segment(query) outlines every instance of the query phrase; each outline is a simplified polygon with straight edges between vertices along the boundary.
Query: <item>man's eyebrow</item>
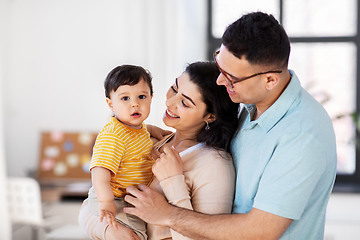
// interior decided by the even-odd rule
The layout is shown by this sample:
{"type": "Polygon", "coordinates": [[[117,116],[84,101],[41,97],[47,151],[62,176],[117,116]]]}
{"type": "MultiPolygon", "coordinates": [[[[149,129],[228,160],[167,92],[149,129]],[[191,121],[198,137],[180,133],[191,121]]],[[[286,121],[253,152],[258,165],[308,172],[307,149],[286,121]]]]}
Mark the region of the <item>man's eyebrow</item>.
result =
{"type": "Polygon", "coordinates": [[[236,77],[222,69],[222,71],[226,73],[228,75],[234,80],[237,81],[241,81],[241,79],[236,77]]]}

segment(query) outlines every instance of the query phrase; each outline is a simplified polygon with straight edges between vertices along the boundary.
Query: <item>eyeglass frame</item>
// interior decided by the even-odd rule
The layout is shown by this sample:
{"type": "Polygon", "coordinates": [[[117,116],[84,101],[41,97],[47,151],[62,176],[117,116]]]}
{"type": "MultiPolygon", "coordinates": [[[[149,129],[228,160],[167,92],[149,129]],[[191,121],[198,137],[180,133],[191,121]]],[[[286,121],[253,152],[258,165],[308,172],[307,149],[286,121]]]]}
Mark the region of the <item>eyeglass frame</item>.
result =
{"type": "Polygon", "coordinates": [[[251,75],[247,77],[241,78],[242,79],[232,76],[226,72],[220,67],[218,63],[216,58],[217,56],[220,52],[220,50],[218,50],[213,54],[214,60],[220,72],[224,75],[227,82],[232,89],[236,83],[244,81],[259,75],[271,73],[280,73],[283,71],[281,70],[274,70],[263,72],[258,73],[251,75]],[[230,80],[229,76],[232,78],[236,80],[230,80]]]}

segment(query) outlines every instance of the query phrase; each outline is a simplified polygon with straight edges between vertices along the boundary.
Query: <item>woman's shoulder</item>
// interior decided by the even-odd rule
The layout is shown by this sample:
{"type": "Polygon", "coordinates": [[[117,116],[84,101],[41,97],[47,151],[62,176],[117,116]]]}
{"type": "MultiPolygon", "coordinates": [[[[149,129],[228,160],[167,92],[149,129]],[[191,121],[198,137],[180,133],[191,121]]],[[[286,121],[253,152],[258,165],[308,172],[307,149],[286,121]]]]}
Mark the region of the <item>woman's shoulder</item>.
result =
{"type": "Polygon", "coordinates": [[[223,161],[228,162],[228,161],[232,162],[232,158],[230,154],[224,150],[215,148],[214,147],[204,146],[202,151],[200,155],[204,158],[209,160],[210,161],[223,161]]]}
{"type": "Polygon", "coordinates": [[[210,168],[224,168],[228,169],[229,168],[233,168],[233,161],[231,155],[227,152],[226,151],[217,149],[212,147],[205,146],[200,149],[190,156],[188,156],[192,159],[190,161],[194,163],[193,167],[200,168],[204,170],[210,168]]]}
{"type": "Polygon", "coordinates": [[[223,150],[216,149],[212,147],[205,146],[199,151],[197,151],[196,155],[193,155],[191,160],[184,164],[185,175],[189,177],[190,181],[192,181],[194,186],[200,186],[203,182],[224,181],[232,181],[235,175],[235,171],[232,159],[230,154],[223,150]],[[214,176],[217,176],[215,181],[214,176]]]}

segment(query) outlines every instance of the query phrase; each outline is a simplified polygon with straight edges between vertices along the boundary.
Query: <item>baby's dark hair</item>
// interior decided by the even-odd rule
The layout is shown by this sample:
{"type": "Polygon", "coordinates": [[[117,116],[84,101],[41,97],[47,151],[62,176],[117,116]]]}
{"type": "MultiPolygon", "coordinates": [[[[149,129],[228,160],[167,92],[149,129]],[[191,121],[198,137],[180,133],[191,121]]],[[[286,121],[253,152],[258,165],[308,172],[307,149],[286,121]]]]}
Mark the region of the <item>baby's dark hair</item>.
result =
{"type": "Polygon", "coordinates": [[[117,90],[119,86],[125,85],[129,85],[131,86],[135,85],[140,82],[141,79],[145,79],[144,80],[148,85],[150,89],[151,97],[153,94],[152,77],[149,71],[139,66],[131,65],[122,65],[116,67],[111,71],[109,73],[106,78],[104,83],[105,95],[108,98],[110,98],[110,93],[117,90]]]}
{"type": "Polygon", "coordinates": [[[212,62],[196,62],[191,64],[186,67],[185,71],[189,76],[191,81],[196,84],[201,94],[203,102],[206,104],[206,114],[210,113],[215,115],[216,119],[215,121],[209,124],[210,129],[206,130],[204,127],[197,135],[197,142],[203,142],[207,145],[218,149],[222,149],[230,152],[230,145],[232,138],[236,131],[238,126],[238,117],[237,119],[239,104],[232,102],[225,87],[215,84],[220,73],[216,63],[212,62]]]}

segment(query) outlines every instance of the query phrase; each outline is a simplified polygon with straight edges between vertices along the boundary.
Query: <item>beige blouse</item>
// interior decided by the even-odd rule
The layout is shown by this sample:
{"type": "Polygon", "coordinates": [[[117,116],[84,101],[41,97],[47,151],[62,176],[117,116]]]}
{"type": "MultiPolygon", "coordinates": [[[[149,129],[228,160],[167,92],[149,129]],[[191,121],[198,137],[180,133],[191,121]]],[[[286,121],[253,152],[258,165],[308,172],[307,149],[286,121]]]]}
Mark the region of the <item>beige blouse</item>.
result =
{"type": "MultiPolygon", "coordinates": [[[[180,153],[183,161],[184,175],[179,175],[168,178],[160,182],[155,178],[150,186],[152,188],[164,195],[170,204],[200,212],[210,214],[216,214],[231,213],[234,194],[235,180],[235,173],[232,159],[230,155],[224,151],[220,151],[206,146],[202,143],[200,143],[180,153]]],[[[189,239],[169,228],[161,226],[148,224],[147,227],[148,240],[168,239],[181,240],[189,239]]],[[[172,138],[173,133],[158,143],[154,144],[154,148],[158,149],[172,138]]]]}

